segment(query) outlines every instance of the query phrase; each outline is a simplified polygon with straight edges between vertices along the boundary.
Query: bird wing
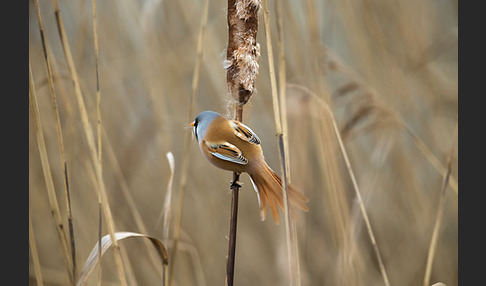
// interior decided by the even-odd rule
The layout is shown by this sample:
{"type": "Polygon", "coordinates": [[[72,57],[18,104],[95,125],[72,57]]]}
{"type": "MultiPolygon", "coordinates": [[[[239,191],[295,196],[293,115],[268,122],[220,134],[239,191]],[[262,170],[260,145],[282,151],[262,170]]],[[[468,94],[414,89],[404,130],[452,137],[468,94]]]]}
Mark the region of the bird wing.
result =
{"type": "Polygon", "coordinates": [[[243,156],[241,151],[234,145],[227,142],[219,143],[212,143],[204,140],[202,145],[209,153],[218,158],[224,160],[242,165],[246,165],[249,161],[243,156]]]}
{"type": "Polygon", "coordinates": [[[234,134],[241,139],[245,141],[247,141],[256,145],[259,145],[261,142],[259,138],[254,131],[252,131],[249,127],[238,121],[232,120],[230,120],[230,125],[234,130],[234,134]]]}

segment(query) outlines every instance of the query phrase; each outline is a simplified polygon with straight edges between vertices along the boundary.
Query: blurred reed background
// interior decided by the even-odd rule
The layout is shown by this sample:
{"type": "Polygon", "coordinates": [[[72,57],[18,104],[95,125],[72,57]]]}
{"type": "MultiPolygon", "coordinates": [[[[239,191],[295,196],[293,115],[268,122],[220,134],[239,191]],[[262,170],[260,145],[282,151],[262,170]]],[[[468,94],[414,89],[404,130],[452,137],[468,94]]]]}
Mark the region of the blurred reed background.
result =
{"type": "MultiPolygon", "coordinates": [[[[298,216],[297,231],[302,285],[385,285],[333,125],[335,119],[362,197],[390,285],[423,285],[431,242],[439,208],[443,201],[429,285],[440,282],[450,285],[458,285],[458,236],[457,137],[455,133],[458,103],[458,38],[457,1],[306,0],[282,2],[287,87],[286,91],[291,181],[309,197],[310,212],[298,216]],[[450,153],[452,157],[449,181],[445,180],[450,153]],[[445,197],[441,192],[446,181],[445,197]]],[[[185,134],[192,131],[187,127],[192,84],[204,1],[141,0],[107,1],[97,0],[96,5],[99,54],[99,89],[102,124],[102,175],[116,231],[140,232],[161,239],[170,252],[173,243],[174,221],[180,189],[185,134]],[[175,161],[171,206],[172,215],[167,225],[159,221],[172,173],[165,154],[172,151],[175,161]],[[163,237],[163,225],[169,228],[169,238],[163,237]]],[[[175,285],[223,285],[228,241],[231,172],[218,169],[207,163],[194,139],[190,146],[188,175],[181,222],[180,250],[173,273],[175,285]]],[[[69,186],[78,274],[98,239],[99,209],[96,177],[78,103],[56,24],[55,1],[40,0],[39,4],[61,125],[69,186]]],[[[256,195],[247,176],[243,175],[240,197],[235,274],[235,285],[287,285],[287,252],[284,226],[260,220],[256,195]]],[[[29,117],[29,211],[32,224],[29,263],[30,284],[39,286],[36,264],[44,285],[69,285],[69,275],[49,200],[35,129],[35,118],[29,117]]],[[[234,109],[228,95],[223,64],[227,42],[226,1],[217,0],[209,2],[200,73],[193,116],[207,108],[232,117],[234,109]]],[[[65,232],[68,237],[68,213],[58,135],[34,1],[29,1],[29,61],[53,183],[65,232]]],[[[59,6],[89,119],[97,141],[97,84],[92,1],[61,1],[59,6]]],[[[275,130],[262,10],[257,38],[261,46],[260,68],[256,83],[257,91],[245,107],[244,120],[260,137],[267,163],[281,173],[275,130]]],[[[142,240],[128,239],[119,243],[129,285],[161,285],[161,266],[155,263],[151,251],[142,240]]],[[[119,285],[115,253],[110,249],[102,259],[102,285],[119,285]]],[[[275,44],[277,35],[274,1],[268,1],[269,15],[275,44]]],[[[97,269],[88,280],[88,285],[97,285],[97,269]]],[[[102,235],[109,234],[104,220],[102,235]]]]}

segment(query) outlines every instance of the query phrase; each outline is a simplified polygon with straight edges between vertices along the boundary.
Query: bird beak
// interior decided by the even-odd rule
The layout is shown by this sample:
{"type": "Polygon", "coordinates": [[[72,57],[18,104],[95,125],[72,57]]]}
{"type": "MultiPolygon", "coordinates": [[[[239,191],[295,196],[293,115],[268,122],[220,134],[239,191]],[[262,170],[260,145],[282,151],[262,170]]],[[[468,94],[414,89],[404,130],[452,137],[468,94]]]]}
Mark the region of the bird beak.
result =
{"type": "Polygon", "coordinates": [[[189,125],[194,127],[195,123],[196,122],[191,122],[189,125]]]}

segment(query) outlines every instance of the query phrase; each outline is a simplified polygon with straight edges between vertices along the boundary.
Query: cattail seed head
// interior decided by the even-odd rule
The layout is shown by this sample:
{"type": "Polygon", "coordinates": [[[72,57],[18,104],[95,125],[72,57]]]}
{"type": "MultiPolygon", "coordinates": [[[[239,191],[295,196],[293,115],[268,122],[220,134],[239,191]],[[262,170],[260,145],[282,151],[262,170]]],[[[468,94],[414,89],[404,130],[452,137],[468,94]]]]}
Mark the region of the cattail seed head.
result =
{"type": "Polygon", "coordinates": [[[261,4],[261,0],[237,0],[228,5],[228,15],[229,37],[226,60],[222,63],[226,70],[228,90],[238,105],[242,106],[247,103],[254,91],[255,80],[258,73],[259,66],[258,62],[260,55],[260,45],[257,43],[256,38],[258,27],[258,14],[261,4]]]}

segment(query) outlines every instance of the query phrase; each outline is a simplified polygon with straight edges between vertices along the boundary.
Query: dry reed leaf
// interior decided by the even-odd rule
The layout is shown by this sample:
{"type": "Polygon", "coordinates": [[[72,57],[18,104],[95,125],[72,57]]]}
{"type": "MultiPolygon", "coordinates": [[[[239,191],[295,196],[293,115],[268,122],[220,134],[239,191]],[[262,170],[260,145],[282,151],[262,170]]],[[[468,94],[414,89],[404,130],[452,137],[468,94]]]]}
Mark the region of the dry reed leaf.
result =
{"type": "MultiPolygon", "coordinates": [[[[337,88],[333,95],[334,98],[343,100],[345,96],[357,91],[361,91],[361,93],[354,94],[353,100],[343,104],[350,107],[358,105],[358,110],[353,117],[346,122],[342,132],[343,139],[348,140],[365,131],[369,131],[378,126],[383,127],[383,122],[388,122],[390,124],[397,124],[397,126],[403,128],[412,139],[414,143],[419,150],[437,171],[442,174],[445,173],[446,169],[437,158],[426,144],[412,130],[398,113],[380,102],[376,95],[356,74],[343,64],[337,56],[326,46],[322,44],[322,47],[326,52],[330,58],[331,70],[349,78],[349,82],[337,88]],[[371,116],[362,116],[372,114],[376,116],[363,128],[353,128],[363,119],[371,116]],[[378,121],[380,124],[376,124],[378,121]]],[[[458,183],[452,175],[449,180],[449,185],[457,196],[458,193],[458,183]]]]}
{"type": "MultiPolygon", "coordinates": [[[[31,112],[34,125],[38,148],[42,166],[43,173],[52,216],[54,220],[61,244],[61,248],[65,261],[65,265],[69,274],[73,273],[73,264],[72,257],[69,255],[70,251],[67,238],[65,233],[60,210],[57,198],[53,179],[47,152],[47,149],[44,136],[44,132],[41,124],[41,120],[39,112],[39,106],[36,94],[32,70],[30,63],[29,64],[29,108],[31,112]]],[[[74,279],[72,275],[68,275],[72,283],[74,279]]]]}
{"type": "Polygon", "coordinates": [[[275,67],[273,57],[273,51],[271,37],[271,28],[268,15],[269,13],[266,0],[263,0],[262,3],[265,32],[267,47],[267,52],[269,67],[270,83],[276,128],[283,173],[282,178],[283,196],[285,215],[285,228],[289,277],[290,285],[301,285],[300,266],[298,255],[297,237],[293,235],[295,226],[291,221],[289,209],[288,188],[288,179],[290,168],[288,160],[289,154],[286,138],[287,138],[286,101],[283,97],[285,96],[285,58],[282,58],[284,53],[281,41],[283,41],[283,32],[280,25],[282,24],[279,13],[277,19],[279,31],[279,36],[277,44],[280,53],[279,68],[279,73],[280,95],[277,90],[277,82],[275,72],[275,67]]]}
{"type": "Polygon", "coordinates": [[[37,285],[42,286],[43,286],[43,281],[39,258],[35,239],[33,225],[32,227],[31,212],[29,212],[29,245],[31,252],[34,267],[36,282],[37,280],[37,285]]]}
{"type": "Polygon", "coordinates": [[[39,31],[41,38],[44,56],[44,60],[47,76],[46,80],[48,84],[51,102],[56,121],[56,127],[60,158],[62,169],[66,210],[68,218],[68,226],[72,260],[72,275],[74,280],[77,275],[76,254],[74,236],[74,231],[71,207],[71,203],[68,180],[67,162],[66,161],[64,143],[62,132],[61,121],[54,85],[53,74],[51,66],[51,61],[48,54],[48,46],[44,32],[44,27],[39,5],[37,0],[34,3],[36,8],[39,31]]]}
{"type": "MultiPolygon", "coordinates": [[[[186,132],[184,139],[184,155],[182,161],[179,191],[179,198],[175,216],[174,231],[174,246],[171,258],[173,262],[169,275],[169,285],[172,285],[172,280],[177,251],[177,245],[180,237],[180,233],[182,217],[182,210],[187,182],[190,158],[189,153],[192,133],[186,132]]],[[[188,112],[188,121],[190,121],[194,115],[194,112],[196,104],[196,98],[199,82],[200,69],[203,57],[203,48],[209,8],[209,0],[205,0],[204,4],[204,8],[201,19],[197,43],[197,59],[194,67],[191,87],[192,89],[192,93],[189,101],[188,112]]]]}
{"type": "MultiPolygon", "coordinates": [[[[98,187],[96,189],[102,205],[108,230],[114,239],[115,227],[111,210],[108,201],[106,189],[102,174],[102,165],[98,158],[98,151],[96,147],[93,130],[88,118],[88,113],[83,93],[82,93],[80,81],[74,62],[70,47],[67,39],[67,35],[62,18],[61,11],[57,0],[53,0],[54,10],[56,17],[56,22],[64,55],[71,77],[74,88],[74,94],[78,103],[79,111],[84,132],[88,145],[93,165],[96,174],[98,187]]],[[[125,276],[120,249],[117,244],[117,239],[113,242],[115,245],[115,261],[119,276],[122,285],[127,285],[127,281],[125,280],[125,276]]]]}
{"type": "Polygon", "coordinates": [[[436,219],[434,226],[430,244],[428,253],[427,258],[424,281],[423,285],[425,286],[429,284],[433,266],[434,258],[437,247],[440,227],[442,222],[445,207],[446,193],[448,184],[449,186],[450,175],[452,167],[452,162],[455,149],[457,143],[458,129],[458,119],[457,117],[454,133],[454,139],[448,156],[446,173],[444,174],[444,178],[441,193],[439,199],[439,205],[437,210],[436,219]]]}
{"type": "MultiPolygon", "coordinates": [[[[165,247],[162,242],[158,239],[150,236],[138,233],[130,232],[116,232],[114,235],[117,241],[128,238],[135,237],[139,237],[148,238],[152,243],[157,252],[161,258],[162,263],[163,267],[163,278],[165,276],[166,268],[168,264],[168,255],[165,247]]],[[[96,243],[90,254],[86,260],[84,267],[79,279],[75,285],[82,285],[86,282],[89,275],[95,267],[99,259],[98,250],[98,243],[96,243]]],[[[112,242],[109,234],[103,237],[101,243],[101,256],[112,246],[112,242]]]]}
{"type": "Polygon", "coordinates": [[[372,244],[379,266],[385,285],[389,286],[390,285],[388,277],[375,237],[367,212],[362,199],[360,190],[345,147],[344,146],[343,139],[336,122],[334,114],[331,108],[325,100],[319,97],[313,92],[307,88],[302,86],[296,85],[292,85],[292,87],[297,87],[306,92],[326,111],[331,121],[338,144],[350,178],[355,192],[356,197],[358,200],[362,216],[364,221],[367,228],[368,234],[372,244]]]}
{"type": "Polygon", "coordinates": [[[173,153],[169,151],[166,155],[167,159],[169,163],[170,171],[170,175],[166,193],[164,201],[164,205],[156,224],[158,226],[164,216],[163,231],[163,236],[162,234],[163,239],[169,239],[169,223],[171,215],[171,203],[173,179],[174,175],[175,163],[173,153]]]}

